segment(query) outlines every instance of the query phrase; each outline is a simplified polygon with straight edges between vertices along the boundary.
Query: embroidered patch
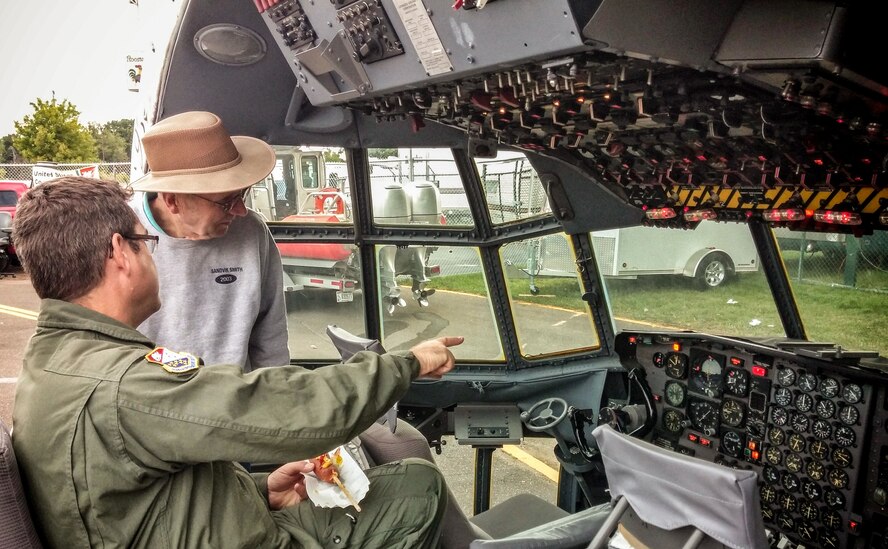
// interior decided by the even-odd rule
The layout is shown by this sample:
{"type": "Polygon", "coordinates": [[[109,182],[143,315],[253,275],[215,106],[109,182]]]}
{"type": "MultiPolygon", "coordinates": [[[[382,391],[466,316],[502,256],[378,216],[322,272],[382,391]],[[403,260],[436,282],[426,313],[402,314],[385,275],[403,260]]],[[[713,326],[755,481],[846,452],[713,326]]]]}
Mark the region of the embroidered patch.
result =
{"type": "Polygon", "coordinates": [[[185,373],[197,369],[200,364],[199,359],[194,355],[187,353],[175,352],[162,347],[158,347],[146,355],[145,359],[149,362],[161,365],[163,369],[170,373],[177,374],[185,373]]]}

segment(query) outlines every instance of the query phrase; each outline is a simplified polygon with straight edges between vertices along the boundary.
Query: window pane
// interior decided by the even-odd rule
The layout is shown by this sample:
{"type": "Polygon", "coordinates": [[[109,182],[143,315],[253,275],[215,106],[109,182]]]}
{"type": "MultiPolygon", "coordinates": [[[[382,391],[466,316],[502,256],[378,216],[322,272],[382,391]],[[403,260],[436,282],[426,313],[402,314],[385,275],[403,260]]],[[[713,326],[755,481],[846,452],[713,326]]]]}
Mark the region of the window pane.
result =
{"type": "Polygon", "coordinates": [[[548,200],[537,173],[523,153],[499,150],[496,159],[475,159],[476,167],[484,188],[491,219],[496,225],[541,216],[549,212],[548,200]]]}
{"type": "Polygon", "coordinates": [[[404,148],[400,149],[368,149],[374,220],[379,225],[444,224],[451,226],[473,226],[473,221],[469,210],[467,198],[450,149],[427,149],[404,148]]]}
{"type": "Polygon", "coordinates": [[[794,232],[784,229],[774,229],[792,287],[809,341],[838,343],[848,350],[878,351],[882,356],[888,356],[888,251],[888,231],[876,231],[872,234],[857,238],[850,235],[831,233],[794,232]]]}
{"type": "Polygon", "coordinates": [[[342,149],[333,150],[311,147],[275,146],[276,164],[269,176],[252,187],[247,203],[248,207],[259,212],[269,221],[284,221],[300,223],[353,223],[351,212],[346,163],[342,149]],[[329,163],[325,161],[325,156],[332,159],[329,163]]]}
{"type": "Polygon", "coordinates": [[[465,336],[465,343],[452,349],[457,359],[503,362],[504,358],[478,250],[472,247],[378,246],[376,250],[379,267],[383,344],[387,350],[406,350],[423,340],[444,335],[465,336]],[[466,327],[471,327],[471,333],[466,333],[466,327]]]}
{"type": "Polygon", "coordinates": [[[659,330],[686,329],[718,335],[758,337],[781,337],[785,335],[770,289],[761,269],[748,227],[744,224],[704,221],[694,230],[636,227],[595,232],[592,236],[597,263],[603,277],[618,330],[654,329],[659,330]]]}
{"type": "Polygon", "coordinates": [[[510,243],[501,247],[500,254],[506,276],[508,292],[522,355],[530,358],[598,348],[600,340],[587,304],[582,299],[582,285],[576,271],[573,251],[565,235],[559,234],[545,237],[510,243]]]}
{"type": "Polygon", "coordinates": [[[281,253],[288,314],[289,344],[292,359],[329,359],[338,360],[339,356],[326,334],[326,326],[334,324],[356,335],[365,336],[365,315],[362,292],[358,291],[361,278],[361,269],[356,247],[352,245],[328,243],[279,243],[278,247],[281,253]]]}

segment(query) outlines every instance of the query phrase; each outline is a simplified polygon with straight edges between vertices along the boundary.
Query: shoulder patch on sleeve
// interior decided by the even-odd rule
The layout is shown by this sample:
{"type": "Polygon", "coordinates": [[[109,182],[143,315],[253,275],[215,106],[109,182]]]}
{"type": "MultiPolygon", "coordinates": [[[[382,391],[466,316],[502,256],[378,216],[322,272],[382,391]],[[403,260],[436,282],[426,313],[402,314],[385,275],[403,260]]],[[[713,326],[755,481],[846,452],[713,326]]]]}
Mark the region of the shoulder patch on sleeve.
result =
{"type": "Polygon", "coordinates": [[[161,365],[163,369],[172,374],[179,374],[189,372],[198,368],[200,364],[200,360],[194,355],[187,353],[172,351],[163,347],[157,347],[145,356],[145,360],[149,362],[161,365]]]}

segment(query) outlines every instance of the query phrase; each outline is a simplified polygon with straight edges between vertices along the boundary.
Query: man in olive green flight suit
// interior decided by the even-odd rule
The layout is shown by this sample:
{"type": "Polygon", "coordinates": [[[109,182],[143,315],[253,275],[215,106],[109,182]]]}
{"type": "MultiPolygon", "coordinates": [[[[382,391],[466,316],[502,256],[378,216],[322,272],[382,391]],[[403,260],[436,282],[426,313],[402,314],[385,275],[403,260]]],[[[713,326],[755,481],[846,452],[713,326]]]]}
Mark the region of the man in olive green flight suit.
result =
{"type": "Polygon", "coordinates": [[[15,399],[13,441],[31,507],[44,542],[51,547],[308,547],[435,547],[447,495],[440,472],[428,461],[410,459],[367,470],[371,485],[358,513],[354,508],[317,508],[307,499],[303,477],[314,469],[309,461],[291,462],[269,474],[248,474],[236,461],[281,462],[294,457],[310,458],[349,440],[368,427],[404,393],[417,376],[439,377],[453,368],[454,359],[447,347],[461,343],[462,338],[441,338],[419,344],[406,355],[361,353],[347,363],[310,371],[300,368],[265,368],[244,375],[239,365],[203,367],[198,357],[156,347],[134,328],[159,308],[157,274],[150,253],[158,241],[147,234],[128,205],[129,194],[114,183],[71,177],[40,184],[20,199],[14,226],[17,250],[42,301],[37,330],[27,349],[15,399]]]}

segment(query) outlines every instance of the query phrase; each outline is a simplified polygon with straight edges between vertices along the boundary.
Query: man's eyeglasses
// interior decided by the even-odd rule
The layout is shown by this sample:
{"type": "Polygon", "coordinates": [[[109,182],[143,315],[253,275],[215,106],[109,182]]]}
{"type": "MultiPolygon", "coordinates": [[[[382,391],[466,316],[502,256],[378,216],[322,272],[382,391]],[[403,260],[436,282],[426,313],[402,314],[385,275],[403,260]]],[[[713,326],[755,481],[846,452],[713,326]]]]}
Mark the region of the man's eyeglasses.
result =
{"type": "Polygon", "coordinates": [[[141,234],[120,234],[125,239],[133,241],[144,241],[149,252],[149,253],[153,254],[156,249],[157,245],[159,241],[159,236],[155,235],[141,234]]]}
{"type": "Polygon", "coordinates": [[[215,204],[228,214],[232,210],[239,201],[244,202],[250,190],[249,186],[237,194],[226,200],[220,201],[215,201],[198,194],[193,195],[204,200],[215,204]]]}

